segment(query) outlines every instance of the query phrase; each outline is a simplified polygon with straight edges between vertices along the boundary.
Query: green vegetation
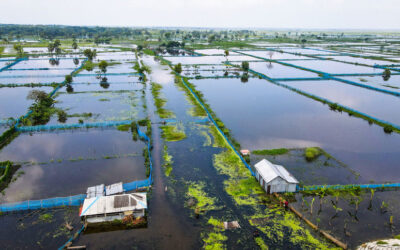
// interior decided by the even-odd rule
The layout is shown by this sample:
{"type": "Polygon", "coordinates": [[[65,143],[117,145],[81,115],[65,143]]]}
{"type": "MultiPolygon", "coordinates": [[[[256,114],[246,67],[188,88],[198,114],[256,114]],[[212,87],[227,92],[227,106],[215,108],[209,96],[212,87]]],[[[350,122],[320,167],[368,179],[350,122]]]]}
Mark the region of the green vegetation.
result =
{"type": "Polygon", "coordinates": [[[153,50],[149,49],[147,49],[147,48],[143,50],[143,53],[150,56],[155,56],[155,54],[153,50]]]}
{"type": "Polygon", "coordinates": [[[383,73],[383,76],[382,76],[384,80],[385,81],[389,80],[391,76],[391,72],[390,69],[386,68],[385,69],[383,73]]]}
{"type": "Polygon", "coordinates": [[[42,222],[49,223],[53,221],[53,214],[47,213],[46,214],[42,214],[39,216],[39,220],[42,222]]]}
{"type": "Polygon", "coordinates": [[[321,148],[315,147],[310,147],[305,149],[305,157],[307,161],[312,161],[319,157],[322,153],[323,152],[319,149],[321,148]]]}
{"type": "Polygon", "coordinates": [[[178,64],[174,66],[174,71],[179,74],[182,72],[182,67],[181,63],[178,63],[178,64]]]}
{"type": "Polygon", "coordinates": [[[23,120],[24,125],[37,125],[46,124],[50,119],[53,114],[57,112],[57,110],[53,107],[54,105],[54,100],[50,95],[43,91],[37,90],[33,90],[28,93],[27,99],[30,99],[36,101],[28,108],[32,112],[28,118],[23,120]]]}
{"type": "Polygon", "coordinates": [[[134,69],[139,73],[142,74],[146,73],[150,74],[151,72],[151,68],[143,63],[143,61],[141,61],[142,66],[140,66],[139,62],[135,62],[135,64],[133,68],[134,69]]]}
{"type": "Polygon", "coordinates": [[[89,61],[91,61],[97,56],[97,52],[94,48],[94,50],[89,49],[85,49],[83,52],[83,54],[87,57],[89,61]]]}
{"type": "Polygon", "coordinates": [[[58,39],[53,42],[55,43],[51,43],[51,41],[48,45],[48,49],[49,53],[53,53],[54,52],[58,55],[59,53],[60,55],[62,51],[60,47],[61,45],[60,39],[59,41],[58,39]]]}
{"type": "Polygon", "coordinates": [[[261,237],[258,237],[254,238],[254,239],[256,243],[260,248],[262,250],[268,250],[268,247],[265,243],[261,237]]]}
{"type": "Polygon", "coordinates": [[[193,94],[194,93],[204,105],[208,111],[214,119],[219,128],[230,141],[232,143],[236,150],[240,150],[241,146],[232,136],[230,131],[225,125],[216,115],[212,110],[208,104],[203,100],[203,94],[200,92],[196,90],[195,86],[186,80],[182,77],[176,77],[176,78],[175,82],[179,85],[186,91],[188,96],[192,96],[194,98],[190,98],[192,102],[192,104],[196,105],[200,105],[201,109],[202,108],[199,101],[197,100],[193,94]],[[188,89],[190,88],[193,92],[193,93],[188,89]],[[185,80],[186,85],[185,85],[183,81],[185,80]],[[185,86],[187,85],[188,87],[185,86]]]}
{"type": "Polygon", "coordinates": [[[16,131],[14,126],[13,126],[11,127],[0,135],[0,149],[1,149],[7,145],[20,134],[16,131]]]}
{"type": "Polygon", "coordinates": [[[162,88],[162,85],[160,84],[155,83],[151,83],[151,91],[154,99],[154,103],[156,107],[157,111],[156,111],[160,118],[166,119],[167,118],[171,118],[175,117],[174,113],[171,111],[164,108],[165,105],[167,101],[163,98],[160,96],[162,96],[161,92],[162,88]]]}
{"type": "Polygon", "coordinates": [[[270,149],[260,150],[256,150],[252,151],[253,154],[258,155],[280,155],[287,154],[289,151],[289,149],[283,148],[280,148],[276,149],[270,149]]]}
{"type": "Polygon", "coordinates": [[[165,125],[160,127],[162,130],[162,136],[165,140],[170,142],[183,140],[184,139],[186,138],[186,135],[184,131],[182,126],[176,125],[165,125]]]}
{"type": "Polygon", "coordinates": [[[105,74],[107,72],[107,68],[109,65],[107,61],[103,60],[99,62],[98,66],[102,73],[105,74]]]}
{"type": "Polygon", "coordinates": [[[62,110],[58,110],[57,112],[58,116],[58,121],[62,123],[65,123],[67,119],[67,117],[68,117],[66,112],[62,110]]]}
{"type": "Polygon", "coordinates": [[[243,69],[246,73],[249,69],[249,62],[245,61],[243,61],[241,65],[242,71],[243,69]]]}
{"type": "Polygon", "coordinates": [[[118,125],[117,128],[119,131],[123,131],[126,132],[130,130],[131,129],[131,125],[129,124],[125,124],[121,125],[118,125]]]}
{"type": "Polygon", "coordinates": [[[23,51],[23,46],[20,44],[14,44],[13,47],[16,52],[17,52],[18,56],[19,57],[23,57],[24,52],[23,51]]]}
{"type": "Polygon", "coordinates": [[[73,80],[73,79],[72,75],[66,75],[65,78],[65,83],[67,84],[71,84],[73,80]]]}
{"type": "Polygon", "coordinates": [[[384,245],[389,244],[385,241],[380,240],[375,243],[378,245],[384,245]]]}
{"type": "Polygon", "coordinates": [[[5,189],[11,181],[15,181],[17,177],[19,177],[22,173],[22,171],[18,176],[14,178],[12,178],[14,174],[20,167],[20,165],[14,165],[14,163],[10,161],[3,161],[5,162],[0,162],[0,191],[5,189]]]}
{"type": "Polygon", "coordinates": [[[76,40],[74,37],[73,42],[71,46],[73,47],[71,48],[75,50],[78,49],[78,45],[76,40]]]}
{"type": "Polygon", "coordinates": [[[164,167],[164,172],[167,177],[170,176],[171,173],[173,168],[172,167],[173,162],[172,157],[172,156],[168,154],[168,148],[166,144],[165,144],[163,148],[163,159],[164,161],[162,166],[164,167]]]}
{"type": "Polygon", "coordinates": [[[194,210],[196,214],[204,214],[208,212],[208,211],[220,209],[216,206],[217,200],[216,198],[211,197],[204,191],[205,187],[205,183],[203,182],[199,182],[197,183],[193,182],[189,184],[188,189],[186,195],[188,199],[192,198],[196,200],[194,204],[189,204],[190,207],[194,210]]]}
{"type": "Polygon", "coordinates": [[[203,248],[207,250],[213,250],[222,249],[226,249],[226,247],[224,244],[225,240],[226,242],[228,238],[220,232],[210,232],[210,233],[202,235],[202,239],[204,243],[204,244],[203,248]]]}
{"type": "Polygon", "coordinates": [[[392,125],[385,125],[383,129],[384,129],[384,132],[389,134],[393,132],[395,129],[392,125]]]}
{"type": "Polygon", "coordinates": [[[149,177],[150,175],[151,168],[150,167],[150,157],[149,153],[148,148],[146,145],[143,149],[143,155],[145,159],[145,165],[146,173],[146,177],[149,177]]]}
{"type": "MultiPolygon", "coordinates": [[[[237,155],[227,146],[225,142],[220,140],[226,150],[214,156],[214,166],[220,174],[228,176],[228,179],[224,181],[225,190],[234,200],[238,206],[246,206],[246,211],[252,215],[246,216],[250,224],[265,234],[267,237],[275,242],[286,242],[288,238],[285,237],[283,232],[288,231],[291,235],[289,239],[291,244],[303,248],[312,248],[325,249],[333,247],[327,242],[321,241],[313,236],[308,229],[304,227],[298,219],[291,213],[285,211],[283,207],[279,206],[279,202],[269,197],[264,196],[265,192],[243,164],[237,155]],[[269,205],[266,209],[259,205],[265,203],[267,199],[269,205]]],[[[221,135],[211,130],[211,134],[221,137],[221,135]]],[[[216,137],[214,141],[219,141],[216,137]]]]}

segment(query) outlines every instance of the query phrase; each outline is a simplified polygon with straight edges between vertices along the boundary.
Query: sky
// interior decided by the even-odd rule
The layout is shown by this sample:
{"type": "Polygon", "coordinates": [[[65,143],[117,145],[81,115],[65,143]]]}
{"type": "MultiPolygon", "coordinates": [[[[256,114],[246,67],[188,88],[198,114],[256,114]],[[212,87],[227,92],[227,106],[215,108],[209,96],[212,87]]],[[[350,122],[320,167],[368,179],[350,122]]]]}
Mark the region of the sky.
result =
{"type": "Polygon", "coordinates": [[[262,28],[315,29],[349,29],[400,30],[400,0],[0,0],[0,23],[7,24],[51,24],[101,26],[132,26],[181,27],[262,28]]]}

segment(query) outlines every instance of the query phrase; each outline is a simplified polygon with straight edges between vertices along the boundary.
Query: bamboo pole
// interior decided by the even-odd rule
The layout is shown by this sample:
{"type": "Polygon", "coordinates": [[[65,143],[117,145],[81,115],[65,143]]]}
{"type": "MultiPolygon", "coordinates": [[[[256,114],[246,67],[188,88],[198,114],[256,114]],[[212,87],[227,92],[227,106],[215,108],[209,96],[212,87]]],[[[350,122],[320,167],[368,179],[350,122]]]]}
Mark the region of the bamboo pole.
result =
{"type": "MultiPolygon", "coordinates": [[[[305,222],[312,228],[317,231],[325,237],[341,248],[346,249],[348,248],[346,244],[337,239],[336,238],[325,231],[321,229],[316,225],[306,218],[298,211],[292,206],[289,204],[288,208],[295,214],[305,222]]],[[[280,196],[276,193],[274,193],[275,197],[279,198],[280,200],[280,196]]]]}

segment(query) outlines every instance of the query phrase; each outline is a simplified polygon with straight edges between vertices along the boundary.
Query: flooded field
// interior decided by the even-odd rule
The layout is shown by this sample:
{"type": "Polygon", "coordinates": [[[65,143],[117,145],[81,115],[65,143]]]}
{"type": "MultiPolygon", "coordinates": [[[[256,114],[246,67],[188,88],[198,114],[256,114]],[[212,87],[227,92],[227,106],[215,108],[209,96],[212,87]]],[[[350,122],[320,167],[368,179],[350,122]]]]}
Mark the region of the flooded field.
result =
{"type": "Polygon", "coordinates": [[[399,191],[385,186],[366,188],[359,184],[378,184],[399,183],[400,174],[397,170],[400,159],[400,125],[398,88],[399,72],[392,66],[390,71],[375,66],[393,64],[386,53],[380,58],[365,57],[365,51],[379,53],[379,49],[363,50],[355,46],[341,47],[334,43],[306,46],[287,43],[271,43],[255,42],[248,46],[183,46],[175,48],[174,41],[156,46],[152,43],[96,44],[88,42],[76,49],[64,44],[61,55],[48,53],[47,47],[23,47],[28,56],[22,60],[0,60],[0,162],[1,180],[0,209],[12,207],[14,212],[2,210],[0,217],[0,239],[5,249],[51,249],[60,247],[78,231],[71,244],[93,249],[333,249],[339,246],[354,249],[365,242],[395,237],[400,234],[399,191]],[[99,199],[138,192],[147,195],[144,215],[108,220],[95,230],[86,230],[88,217],[84,216],[83,205],[92,195],[87,188],[102,184],[117,184],[122,189],[109,195],[104,186],[92,204],[99,199]],[[260,185],[257,163],[265,159],[285,168],[295,180],[295,193],[288,192],[272,195],[266,184],[260,185]],[[392,91],[390,94],[334,80],[332,75],[364,85],[392,91]],[[132,229],[133,218],[147,221],[140,228],[132,229]],[[59,206],[48,200],[56,197],[69,202],[59,206]],[[361,54],[356,57],[343,54],[350,51],[361,54]],[[29,204],[41,204],[39,209],[31,209],[29,204]],[[84,197],[72,205],[75,196],[84,197]],[[285,200],[291,205],[285,210],[285,200]],[[17,238],[22,233],[26,239],[17,238]]]}

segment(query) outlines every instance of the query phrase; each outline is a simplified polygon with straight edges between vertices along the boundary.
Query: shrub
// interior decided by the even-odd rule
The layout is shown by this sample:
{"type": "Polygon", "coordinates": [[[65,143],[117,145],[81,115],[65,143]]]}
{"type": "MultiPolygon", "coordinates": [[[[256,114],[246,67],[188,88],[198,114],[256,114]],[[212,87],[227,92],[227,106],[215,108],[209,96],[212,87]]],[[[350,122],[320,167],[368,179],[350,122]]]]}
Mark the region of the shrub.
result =
{"type": "Polygon", "coordinates": [[[179,74],[182,72],[182,67],[181,63],[178,63],[178,64],[174,66],[174,71],[179,74]]]}
{"type": "Polygon", "coordinates": [[[310,147],[305,149],[305,157],[307,161],[312,161],[319,157],[322,153],[320,149],[316,147],[310,147]]]}
{"type": "Polygon", "coordinates": [[[384,129],[384,132],[389,134],[393,132],[394,128],[393,126],[389,125],[385,125],[383,129],[384,129]]]}
{"type": "Polygon", "coordinates": [[[58,121],[62,123],[65,123],[67,119],[67,113],[65,111],[61,110],[60,110],[56,113],[58,113],[58,121]]]}
{"type": "Polygon", "coordinates": [[[249,62],[245,61],[243,61],[241,65],[241,67],[244,71],[248,71],[249,69],[249,62]]]}
{"type": "Polygon", "coordinates": [[[65,82],[68,84],[72,83],[73,79],[71,75],[66,75],[65,78],[65,82]]]}

